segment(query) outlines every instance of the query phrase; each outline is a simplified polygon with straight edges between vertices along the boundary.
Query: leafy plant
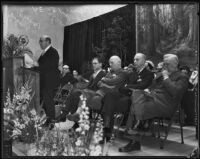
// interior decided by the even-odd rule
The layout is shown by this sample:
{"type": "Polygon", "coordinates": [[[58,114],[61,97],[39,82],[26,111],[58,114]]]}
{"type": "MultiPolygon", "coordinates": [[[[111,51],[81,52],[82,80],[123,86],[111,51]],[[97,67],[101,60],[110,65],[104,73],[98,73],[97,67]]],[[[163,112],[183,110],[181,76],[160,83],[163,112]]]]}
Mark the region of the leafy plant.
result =
{"type": "Polygon", "coordinates": [[[32,55],[32,52],[28,47],[24,46],[28,44],[28,37],[23,35],[24,36],[20,36],[19,38],[13,34],[10,34],[7,38],[3,40],[2,53],[2,57],[3,59],[11,57],[14,57],[23,56],[25,52],[29,54],[30,55],[32,55]]]}

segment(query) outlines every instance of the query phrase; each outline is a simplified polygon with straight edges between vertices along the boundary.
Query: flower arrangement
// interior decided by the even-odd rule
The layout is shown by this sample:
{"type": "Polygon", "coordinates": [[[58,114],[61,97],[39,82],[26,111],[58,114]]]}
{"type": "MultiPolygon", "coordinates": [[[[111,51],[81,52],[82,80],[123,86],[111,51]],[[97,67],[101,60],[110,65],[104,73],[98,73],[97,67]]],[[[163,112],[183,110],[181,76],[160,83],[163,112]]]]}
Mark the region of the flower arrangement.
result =
{"type": "Polygon", "coordinates": [[[15,36],[14,34],[10,34],[7,38],[3,40],[2,51],[2,56],[5,60],[5,58],[14,57],[23,56],[25,52],[29,54],[30,55],[32,55],[33,54],[31,50],[27,47],[25,46],[27,45],[29,41],[27,36],[26,35],[22,35],[19,37],[15,36]]]}
{"type": "Polygon", "coordinates": [[[86,98],[82,95],[80,96],[82,103],[77,112],[80,114],[79,127],[75,130],[77,133],[77,139],[76,143],[75,143],[77,147],[76,147],[78,155],[81,156],[98,156],[102,155],[102,149],[100,145],[98,144],[101,139],[102,141],[103,126],[102,121],[103,120],[99,117],[98,121],[92,120],[90,122],[89,117],[89,109],[86,105],[86,98]],[[95,123],[96,122],[98,123],[95,123]]]}
{"type": "Polygon", "coordinates": [[[29,105],[31,101],[34,94],[30,95],[31,91],[30,83],[28,80],[23,86],[17,89],[16,90],[14,94],[12,100],[11,98],[9,90],[8,90],[6,98],[6,102],[4,104],[4,133],[7,138],[11,138],[15,140],[19,140],[24,142],[25,143],[31,143],[35,142],[42,133],[42,130],[40,126],[42,122],[42,120],[37,114],[35,110],[35,109],[30,110],[29,105]]]}
{"type": "MultiPolygon", "coordinates": [[[[101,117],[99,117],[97,121],[93,120],[89,121],[89,109],[86,105],[86,98],[84,98],[82,94],[81,96],[81,100],[80,104],[81,104],[77,111],[77,114],[79,114],[79,127],[75,129],[70,127],[66,128],[65,130],[58,126],[61,124],[55,124],[55,128],[51,131],[47,131],[43,136],[36,146],[36,148],[32,154],[30,155],[39,156],[100,156],[103,154],[102,149],[102,147],[98,144],[101,139],[102,141],[102,138],[103,126],[101,117]]],[[[63,125],[64,121],[62,124],[63,125]]]]}

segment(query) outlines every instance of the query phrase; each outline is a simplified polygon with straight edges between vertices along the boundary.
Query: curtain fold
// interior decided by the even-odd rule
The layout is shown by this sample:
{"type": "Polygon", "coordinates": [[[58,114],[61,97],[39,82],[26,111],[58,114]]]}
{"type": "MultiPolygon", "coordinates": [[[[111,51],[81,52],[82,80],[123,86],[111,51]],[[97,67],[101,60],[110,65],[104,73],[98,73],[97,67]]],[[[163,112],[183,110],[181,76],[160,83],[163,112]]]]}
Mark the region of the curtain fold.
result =
{"type": "MultiPolygon", "coordinates": [[[[92,51],[92,46],[101,47],[103,36],[103,30],[111,26],[112,21],[114,17],[119,16],[123,16],[125,20],[127,16],[131,16],[128,18],[131,19],[131,29],[135,30],[135,5],[131,4],[113,11],[91,19],[71,25],[64,28],[64,33],[63,54],[63,64],[66,64],[70,66],[72,70],[76,70],[80,73],[83,73],[85,68],[84,68],[91,59],[95,56],[93,52],[92,51]]],[[[128,43],[128,51],[127,55],[129,64],[131,61],[132,63],[132,57],[134,56],[135,48],[135,32],[132,33],[134,34],[129,35],[131,40],[129,45],[128,43]]],[[[110,53],[107,58],[112,55],[110,53]]]]}

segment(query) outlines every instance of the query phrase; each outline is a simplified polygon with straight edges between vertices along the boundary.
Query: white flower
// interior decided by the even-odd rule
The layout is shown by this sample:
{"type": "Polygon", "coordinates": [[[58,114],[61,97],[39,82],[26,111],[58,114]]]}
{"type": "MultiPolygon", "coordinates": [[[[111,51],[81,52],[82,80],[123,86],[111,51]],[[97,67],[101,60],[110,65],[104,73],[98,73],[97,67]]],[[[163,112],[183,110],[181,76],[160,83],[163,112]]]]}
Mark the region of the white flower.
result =
{"type": "Polygon", "coordinates": [[[57,155],[55,151],[52,151],[51,154],[51,156],[56,156],[57,155]]]}
{"type": "Polygon", "coordinates": [[[96,149],[95,148],[95,146],[94,145],[90,145],[89,149],[92,150],[96,149]]]}
{"type": "Polygon", "coordinates": [[[84,129],[85,127],[85,130],[89,130],[90,126],[89,128],[89,125],[85,125],[84,129]]]}
{"type": "Polygon", "coordinates": [[[88,119],[90,118],[86,115],[84,116],[87,121],[88,119]]]}
{"type": "Polygon", "coordinates": [[[85,135],[85,131],[82,131],[81,134],[84,135],[85,135]]]}
{"type": "Polygon", "coordinates": [[[53,145],[54,150],[55,149],[57,148],[57,147],[55,143],[53,145]]]}
{"type": "Polygon", "coordinates": [[[77,145],[75,146],[80,146],[81,145],[81,141],[79,140],[78,141],[77,140],[75,144],[77,145]]]}
{"type": "Polygon", "coordinates": [[[100,150],[101,152],[101,147],[102,146],[98,145],[96,146],[96,150],[100,150]]]}
{"type": "Polygon", "coordinates": [[[83,109],[86,108],[85,104],[81,104],[83,105],[81,106],[83,109]]]}
{"type": "Polygon", "coordinates": [[[34,110],[33,108],[30,112],[31,114],[35,116],[36,114],[35,108],[34,110]]]}
{"type": "Polygon", "coordinates": [[[81,127],[78,127],[76,130],[76,132],[81,132],[82,128],[81,130],[81,127]]]}

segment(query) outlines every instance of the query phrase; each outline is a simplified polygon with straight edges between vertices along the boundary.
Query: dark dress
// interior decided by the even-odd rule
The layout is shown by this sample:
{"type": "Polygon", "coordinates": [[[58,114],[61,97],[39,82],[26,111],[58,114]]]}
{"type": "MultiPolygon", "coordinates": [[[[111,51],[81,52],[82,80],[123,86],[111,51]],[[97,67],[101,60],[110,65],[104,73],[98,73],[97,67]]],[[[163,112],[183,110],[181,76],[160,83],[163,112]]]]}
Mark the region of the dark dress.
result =
{"type": "Polygon", "coordinates": [[[68,84],[70,82],[72,84],[74,84],[78,82],[78,80],[74,78],[72,74],[69,72],[65,74],[65,76],[60,78],[60,85],[63,86],[66,84],[68,84]]]}
{"type": "Polygon", "coordinates": [[[53,98],[54,96],[54,89],[58,87],[59,83],[59,71],[58,69],[59,57],[58,53],[56,49],[52,47],[50,47],[44,54],[39,57],[38,61],[39,65],[40,77],[40,87],[41,99],[42,99],[44,103],[43,107],[46,113],[47,117],[54,119],[55,117],[55,110],[53,98]]]}

